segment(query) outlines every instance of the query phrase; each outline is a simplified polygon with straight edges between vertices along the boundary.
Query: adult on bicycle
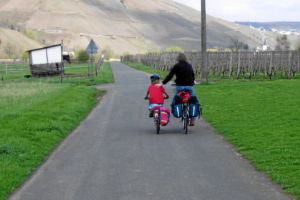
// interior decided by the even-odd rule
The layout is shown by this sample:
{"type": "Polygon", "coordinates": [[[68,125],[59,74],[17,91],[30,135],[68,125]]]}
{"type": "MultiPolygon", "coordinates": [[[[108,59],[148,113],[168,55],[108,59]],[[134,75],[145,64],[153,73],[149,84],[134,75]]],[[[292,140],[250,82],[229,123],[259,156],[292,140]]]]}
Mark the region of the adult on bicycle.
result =
{"type": "MultiPolygon", "coordinates": [[[[174,65],[170,72],[164,80],[160,84],[156,84],[157,87],[161,87],[162,85],[166,84],[172,79],[175,74],[176,76],[176,81],[175,79],[176,87],[176,94],[183,90],[188,90],[191,95],[194,94],[194,87],[195,76],[194,71],[191,64],[190,65],[187,61],[186,55],[184,53],[180,53],[177,57],[177,59],[178,63],[174,65]]],[[[194,126],[195,124],[195,117],[191,117],[190,126],[194,126]]]]}

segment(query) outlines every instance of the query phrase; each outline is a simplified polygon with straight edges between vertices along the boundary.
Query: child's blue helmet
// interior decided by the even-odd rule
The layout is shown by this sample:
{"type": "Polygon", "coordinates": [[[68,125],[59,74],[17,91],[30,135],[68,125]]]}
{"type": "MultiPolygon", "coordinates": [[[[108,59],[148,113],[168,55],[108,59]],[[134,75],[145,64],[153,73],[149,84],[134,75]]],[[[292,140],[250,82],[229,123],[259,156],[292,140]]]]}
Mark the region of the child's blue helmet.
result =
{"type": "Polygon", "coordinates": [[[150,77],[150,79],[160,79],[160,76],[157,74],[152,74],[150,77]]]}

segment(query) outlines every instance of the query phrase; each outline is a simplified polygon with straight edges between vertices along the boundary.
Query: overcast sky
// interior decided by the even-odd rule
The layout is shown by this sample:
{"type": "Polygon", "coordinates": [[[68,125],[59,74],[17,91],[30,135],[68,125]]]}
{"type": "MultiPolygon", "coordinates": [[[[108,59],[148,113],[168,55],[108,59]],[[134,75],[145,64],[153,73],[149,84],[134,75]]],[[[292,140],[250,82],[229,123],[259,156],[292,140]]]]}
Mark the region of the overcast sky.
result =
{"type": "MultiPolygon", "coordinates": [[[[228,21],[244,21],[261,22],[284,21],[300,21],[300,0],[206,0],[206,8],[207,14],[216,17],[224,19],[228,21]]],[[[187,5],[201,11],[201,0],[172,0],[186,5],[187,5]]]]}

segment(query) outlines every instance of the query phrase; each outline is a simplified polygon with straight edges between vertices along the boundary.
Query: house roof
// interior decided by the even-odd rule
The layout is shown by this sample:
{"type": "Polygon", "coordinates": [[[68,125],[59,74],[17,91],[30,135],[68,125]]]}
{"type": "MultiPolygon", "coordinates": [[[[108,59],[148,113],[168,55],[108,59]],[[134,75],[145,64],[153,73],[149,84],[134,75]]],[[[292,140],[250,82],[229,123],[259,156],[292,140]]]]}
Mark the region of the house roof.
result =
{"type": "Polygon", "coordinates": [[[26,52],[30,52],[38,50],[46,49],[51,47],[60,46],[62,45],[60,44],[56,44],[58,45],[47,46],[42,48],[34,49],[26,51],[26,52]]]}

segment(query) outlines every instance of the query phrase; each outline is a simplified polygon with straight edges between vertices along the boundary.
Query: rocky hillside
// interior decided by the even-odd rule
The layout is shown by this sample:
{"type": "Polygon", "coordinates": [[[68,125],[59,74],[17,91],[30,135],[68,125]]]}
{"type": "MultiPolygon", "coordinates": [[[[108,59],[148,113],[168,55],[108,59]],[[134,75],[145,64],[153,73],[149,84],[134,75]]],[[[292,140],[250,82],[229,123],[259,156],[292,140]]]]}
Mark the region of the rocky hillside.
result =
{"type": "MultiPolygon", "coordinates": [[[[187,51],[194,50],[200,50],[201,42],[201,13],[194,9],[172,1],[173,0],[67,0],[1,0],[0,5],[0,26],[8,28],[12,26],[23,29],[34,30],[36,40],[45,45],[50,45],[59,43],[63,40],[66,47],[71,48],[80,46],[85,48],[92,37],[100,49],[107,45],[111,46],[117,54],[121,54],[127,50],[133,53],[152,51],[159,51],[171,46],[178,46],[187,51]]],[[[208,48],[217,48],[221,49],[228,46],[229,36],[237,31],[241,33],[242,40],[251,47],[256,47],[262,44],[263,36],[256,31],[244,26],[222,20],[211,16],[207,16],[208,34],[208,48]]]]}

